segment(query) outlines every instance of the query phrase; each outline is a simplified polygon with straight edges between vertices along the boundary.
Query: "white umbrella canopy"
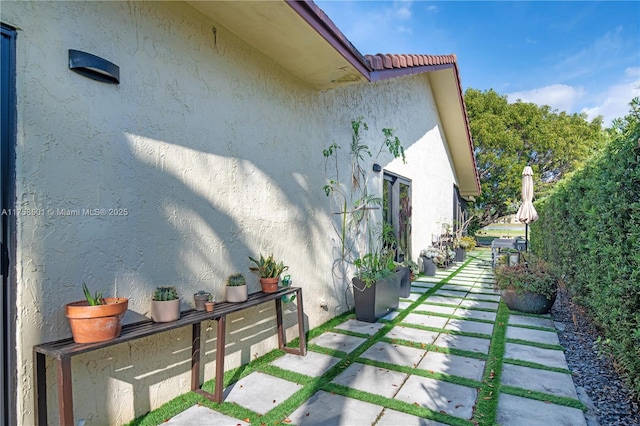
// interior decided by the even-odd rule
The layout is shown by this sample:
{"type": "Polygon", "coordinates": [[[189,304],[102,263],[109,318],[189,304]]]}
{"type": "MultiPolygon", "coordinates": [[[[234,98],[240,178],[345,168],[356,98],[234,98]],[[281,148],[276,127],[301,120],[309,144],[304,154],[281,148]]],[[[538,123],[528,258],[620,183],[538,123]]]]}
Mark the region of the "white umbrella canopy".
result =
{"type": "Polygon", "coordinates": [[[538,218],[537,212],[532,202],[533,198],[533,171],[530,166],[526,166],[522,173],[522,200],[523,202],[517,213],[517,217],[520,222],[525,223],[525,251],[528,251],[528,224],[535,222],[538,218]]]}
{"type": "Polygon", "coordinates": [[[526,166],[522,173],[522,200],[523,202],[517,213],[517,217],[520,222],[527,224],[534,222],[538,219],[538,215],[532,202],[533,198],[533,171],[530,166],[526,166]]]}

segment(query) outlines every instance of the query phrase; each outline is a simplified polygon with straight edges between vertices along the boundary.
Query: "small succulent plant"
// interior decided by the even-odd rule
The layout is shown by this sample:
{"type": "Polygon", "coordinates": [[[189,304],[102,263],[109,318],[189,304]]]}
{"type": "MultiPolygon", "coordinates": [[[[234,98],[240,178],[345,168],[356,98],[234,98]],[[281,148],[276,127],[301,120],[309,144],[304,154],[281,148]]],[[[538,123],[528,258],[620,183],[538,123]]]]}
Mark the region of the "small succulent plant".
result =
{"type": "Polygon", "coordinates": [[[241,274],[240,273],[236,273],[231,275],[227,278],[227,282],[226,285],[229,286],[239,286],[246,285],[246,281],[245,277],[241,274]]]}
{"type": "Polygon", "coordinates": [[[174,300],[178,299],[178,296],[176,288],[172,286],[161,286],[157,287],[154,293],[153,298],[154,301],[167,301],[174,300]]]}

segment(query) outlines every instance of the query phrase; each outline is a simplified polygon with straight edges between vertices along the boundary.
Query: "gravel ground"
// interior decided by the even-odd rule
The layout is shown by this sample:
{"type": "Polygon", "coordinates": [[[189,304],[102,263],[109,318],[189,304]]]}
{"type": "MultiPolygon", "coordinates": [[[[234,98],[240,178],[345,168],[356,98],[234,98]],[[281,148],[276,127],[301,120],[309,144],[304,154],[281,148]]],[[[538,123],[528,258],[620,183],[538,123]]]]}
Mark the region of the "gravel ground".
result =
{"type": "Polygon", "coordinates": [[[561,345],[565,348],[565,353],[569,369],[573,372],[573,379],[581,399],[590,408],[586,414],[588,425],[593,426],[597,425],[604,426],[625,426],[640,425],[640,405],[637,400],[632,399],[623,379],[617,374],[610,359],[600,356],[594,344],[598,336],[597,330],[580,307],[572,303],[571,299],[566,291],[560,289],[558,296],[551,313],[558,329],[558,334],[561,345]],[[583,397],[586,392],[587,398],[583,397]]]}

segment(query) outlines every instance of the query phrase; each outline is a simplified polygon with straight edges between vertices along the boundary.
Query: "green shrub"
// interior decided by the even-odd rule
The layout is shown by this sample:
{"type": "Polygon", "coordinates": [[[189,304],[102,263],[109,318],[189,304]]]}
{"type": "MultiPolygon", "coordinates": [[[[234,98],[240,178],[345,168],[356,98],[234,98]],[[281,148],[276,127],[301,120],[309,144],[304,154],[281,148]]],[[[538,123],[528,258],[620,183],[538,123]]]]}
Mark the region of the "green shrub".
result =
{"type": "Polygon", "coordinates": [[[591,160],[579,171],[556,187],[553,193],[542,202],[536,205],[541,218],[531,226],[531,238],[533,251],[558,266],[564,276],[575,301],[585,307],[602,331],[604,346],[623,370],[633,392],[640,397],[640,144],[640,122],[631,116],[602,154],[591,160]]]}

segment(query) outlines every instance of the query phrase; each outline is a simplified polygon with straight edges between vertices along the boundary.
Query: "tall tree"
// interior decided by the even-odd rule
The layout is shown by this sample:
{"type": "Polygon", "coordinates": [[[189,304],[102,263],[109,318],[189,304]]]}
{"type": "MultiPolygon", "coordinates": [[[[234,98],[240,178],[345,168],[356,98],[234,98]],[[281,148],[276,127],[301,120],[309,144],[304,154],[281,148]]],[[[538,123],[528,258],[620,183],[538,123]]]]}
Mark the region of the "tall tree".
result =
{"type": "Polygon", "coordinates": [[[529,164],[534,170],[534,185],[536,197],[544,196],[558,180],[578,167],[590,156],[605,145],[607,137],[603,130],[601,117],[588,121],[586,114],[569,114],[531,103],[520,102],[508,103],[507,97],[492,90],[484,91],[466,89],[465,99],[482,188],[482,193],[473,205],[474,221],[470,226],[470,230],[478,229],[505,215],[517,212],[521,197],[521,174],[524,167],[529,164]]]}

